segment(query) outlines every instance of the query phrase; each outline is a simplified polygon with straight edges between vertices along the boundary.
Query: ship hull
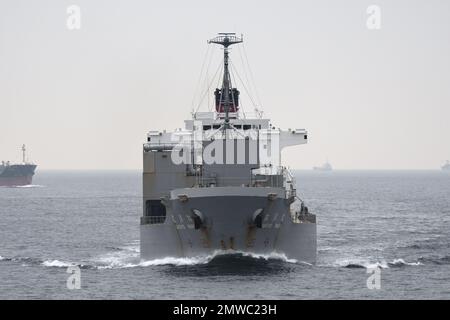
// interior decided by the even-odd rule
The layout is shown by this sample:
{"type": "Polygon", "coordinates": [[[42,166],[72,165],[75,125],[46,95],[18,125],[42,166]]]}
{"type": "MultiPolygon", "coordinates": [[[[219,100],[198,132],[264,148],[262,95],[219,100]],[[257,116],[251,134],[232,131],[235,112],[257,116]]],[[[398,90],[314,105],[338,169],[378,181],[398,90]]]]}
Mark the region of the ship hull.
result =
{"type": "Polygon", "coordinates": [[[142,260],[148,260],[167,257],[190,257],[206,255],[210,255],[220,250],[259,254],[269,254],[274,252],[284,254],[288,258],[315,264],[316,258],[316,223],[308,222],[299,223],[293,221],[289,208],[289,203],[284,197],[284,190],[279,188],[218,187],[217,187],[215,188],[196,188],[178,189],[171,192],[171,196],[167,203],[167,215],[163,224],[141,224],[140,229],[141,242],[140,247],[142,260]],[[260,223],[255,223],[255,214],[262,209],[263,214],[260,223]],[[195,222],[193,210],[201,216],[201,224],[195,222]]]}
{"type": "Polygon", "coordinates": [[[11,186],[9,187],[18,186],[31,185],[33,176],[23,176],[19,177],[0,177],[0,186],[11,186]]]}
{"type": "Polygon", "coordinates": [[[32,184],[32,180],[34,175],[35,170],[37,166],[30,164],[25,164],[23,165],[14,165],[2,166],[0,172],[0,186],[7,186],[11,187],[18,186],[28,185],[32,184]]]}

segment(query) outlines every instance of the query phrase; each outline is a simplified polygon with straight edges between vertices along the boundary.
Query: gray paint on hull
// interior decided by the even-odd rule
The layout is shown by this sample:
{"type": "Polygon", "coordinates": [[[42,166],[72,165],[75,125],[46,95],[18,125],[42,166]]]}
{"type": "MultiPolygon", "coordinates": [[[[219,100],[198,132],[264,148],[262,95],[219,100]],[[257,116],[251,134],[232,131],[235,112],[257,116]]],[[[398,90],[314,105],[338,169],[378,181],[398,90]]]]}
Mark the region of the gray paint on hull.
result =
{"type": "Polygon", "coordinates": [[[20,177],[33,176],[35,172],[37,165],[31,164],[21,164],[1,165],[0,163],[0,178],[15,177],[20,177]]]}
{"type": "Polygon", "coordinates": [[[0,163],[0,186],[19,186],[28,185],[32,184],[32,179],[34,175],[37,165],[31,164],[23,164],[1,165],[0,163]]]}
{"type": "MultiPolygon", "coordinates": [[[[146,224],[140,226],[141,242],[141,258],[147,260],[171,256],[176,257],[185,257],[211,254],[218,250],[232,250],[262,254],[274,252],[285,253],[287,257],[315,264],[316,258],[316,223],[293,223],[290,216],[289,205],[286,199],[278,198],[270,200],[259,191],[260,196],[250,194],[241,196],[234,195],[226,196],[216,196],[212,193],[205,197],[198,196],[190,198],[185,202],[175,199],[169,200],[167,207],[167,217],[164,224],[146,224]],[[203,226],[196,230],[191,216],[193,209],[199,210],[203,217],[203,226]],[[262,228],[255,227],[253,219],[254,213],[259,209],[264,209],[262,228]]],[[[192,190],[194,193],[199,190],[192,190]]]]}

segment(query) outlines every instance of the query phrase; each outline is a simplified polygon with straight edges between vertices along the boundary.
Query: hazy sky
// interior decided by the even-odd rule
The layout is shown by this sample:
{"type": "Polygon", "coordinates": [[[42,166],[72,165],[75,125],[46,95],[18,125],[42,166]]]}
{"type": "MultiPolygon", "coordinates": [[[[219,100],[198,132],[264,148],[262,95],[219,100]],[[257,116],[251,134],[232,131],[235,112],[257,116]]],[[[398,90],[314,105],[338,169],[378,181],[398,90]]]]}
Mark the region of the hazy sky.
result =
{"type": "MultiPolygon", "coordinates": [[[[306,169],[324,162],[326,156],[337,169],[436,169],[450,156],[450,0],[328,1],[225,1],[49,0],[0,0],[0,160],[20,160],[20,145],[27,143],[31,158],[42,169],[140,169],[142,161],[142,146],[148,130],[173,129],[183,126],[183,120],[190,117],[191,105],[207,46],[206,41],[220,31],[244,33],[245,47],[265,114],[278,126],[284,128],[306,128],[309,132],[309,143],[282,153],[284,162],[294,168],[306,169]],[[366,25],[368,5],[377,4],[381,10],[381,30],[369,30],[366,25]],[[81,10],[81,30],[69,30],[66,25],[69,5],[78,5],[81,10]]],[[[214,68],[219,61],[221,51],[216,47],[216,51],[214,68]]],[[[238,60],[237,52],[234,48],[230,58],[238,60]]],[[[243,92],[243,104],[252,109],[243,92]]]]}

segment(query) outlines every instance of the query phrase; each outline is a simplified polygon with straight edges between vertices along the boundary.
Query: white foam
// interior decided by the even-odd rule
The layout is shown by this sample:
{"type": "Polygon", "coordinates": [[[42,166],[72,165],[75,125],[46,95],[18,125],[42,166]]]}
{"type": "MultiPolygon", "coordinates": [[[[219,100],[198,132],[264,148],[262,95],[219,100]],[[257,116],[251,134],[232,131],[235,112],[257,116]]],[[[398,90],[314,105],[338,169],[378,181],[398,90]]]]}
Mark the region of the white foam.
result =
{"type": "Polygon", "coordinates": [[[167,257],[149,260],[139,260],[139,253],[133,250],[127,254],[123,252],[115,253],[111,253],[99,258],[97,261],[101,263],[96,267],[99,269],[117,269],[139,267],[157,266],[164,265],[172,265],[176,266],[205,264],[211,261],[215,256],[215,254],[211,255],[186,258],[187,257],[167,257]]]}
{"type": "Polygon", "coordinates": [[[262,259],[267,260],[272,259],[279,260],[290,263],[304,263],[293,259],[289,259],[284,253],[274,252],[267,254],[261,254],[229,250],[217,250],[209,255],[202,255],[191,257],[166,257],[149,260],[139,260],[139,248],[135,246],[128,246],[126,247],[122,247],[122,251],[109,253],[100,257],[95,260],[98,269],[115,269],[139,267],[160,266],[164,265],[183,266],[201,265],[206,264],[218,256],[235,255],[235,254],[256,259],[262,259]]]}
{"type": "Polygon", "coordinates": [[[20,186],[13,186],[16,188],[40,188],[45,186],[42,185],[24,185],[20,186]]]}
{"type": "Polygon", "coordinates": [[[348,259],[340,259],[335,261],[332,265],[333,266],[341,267],[358,266],[369,269],[377,268],[386,269],[392,266],[405,265],[412,266],[417,266],[423,264],[420,262],[406,262],[402,259],[395,259],[391,262],[387,262],[386,260],[377,261],[373,262],[368,259],[356,258],[352,258],[348,259]]]}
{"type": "Polygon", "coordinates": [[[198,256],[187,258],[168,257],[157,259],[150,260],[146,261],[142,261],[138,266],[172,265],[178,266],[187,265],[194,265],[207,264],[216,257],[220,256],[233,255],[241,255],[246,257],[250,257],[256,259],[261,259],[268,260],[272,259],[279,260],[290,263],[297,263],[298,261],[294,259],[290,259],[283,253],[274,252],[267,254],[259,254],[255,253],[238,251],[230,250],[218,250],[213,252],[213,254],[204,256],[198,256]]]}
{"type": "Polygon", "coordinates": [[[406,262],[402,259],[395,259],[390,263],[393,265],[404,265],[415,266],[422,265],[422,263],[418,261],[419,262],[406,262]]]}
{"type": "Polygon", "coordinates": [[[207,256],[202,256],[187,258],[168,257],[140,262],[137,266],[145,267],[150,266],[167,265],[182,266],[197,265],[206,264],[210,262],[214,257],[214,255],[209,255],[207,256]]]}
{"type": "Polygon", "coordinates": [[[4,260],[5,258],[4,257],[0,255],[0,261],[4,260]]]}
{"type": "Polygon", "coordinates": [[[345,259],[341,259],[337,260],[333,263],[332,262],[332,266],[339,267],[359,266],[362,268],[380,268],[384,269],[389,268],[388,263],[385,261],[379,261],[373,262],[369,260],[358,258],[349,258],[345,259]]]}
{"type": "Polygon", "coordinates": [[[248,252],[237,252],[244,256],[248,256],[257,259],[271,260],[269,259],[281,260],[285,262],[292,263],[301,263],[310,265],[309,263],[296,260],[297,259],[291,259],[289,258],[283,253],[276,252],[272,252],[268,254],[260,254],[248,252]]]}
{"type": "Polygon", "coordinates": [[[74,266],[77,264],[65,262],[57,260],[47,260],[43,262],[42,261],[42,265],[48,267],[67,267],[74,266]]]}
{"type": "Polygon", "coordinates": [[[139,246],[135,244],[134,244],[116,248],[120,251],[115,250],[115,251],[100,256],[93,261],[98,269],[126,268],[131,267],[138,266],[139,262],[139,246]]]}
{"type": "Polygon", "coordinates": [[[385,269],[389,268],[389,266],[387,262],[383,260],[384,261],[378,261],[374,263],[371,263],[363,264],[364,267],[368,269],[373,269],[378,268],[385,269]]]}

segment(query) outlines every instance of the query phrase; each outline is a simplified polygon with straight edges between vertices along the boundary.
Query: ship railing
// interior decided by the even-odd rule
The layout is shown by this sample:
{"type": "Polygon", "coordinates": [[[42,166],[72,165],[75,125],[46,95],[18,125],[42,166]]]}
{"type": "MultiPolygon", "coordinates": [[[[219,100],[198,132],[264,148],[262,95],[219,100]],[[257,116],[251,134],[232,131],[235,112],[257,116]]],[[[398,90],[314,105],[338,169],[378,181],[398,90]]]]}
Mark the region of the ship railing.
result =
{"type": "Polygon", "coordinates": [[[238,176],[219,177],[213,176],[206,176],[202,169],[196,172],[195,184],[199,187],[211,187],[218,186],[219,182],[222,185],[237,185],[251,187],[275,187],[279,188],[282,187],[286,189],[286,198],[294,197],[296,196],[295,179],[291,172],[288,168],[279,166],[281,167],[276,167],[270,168],[270,174],[265,173],[260,171],[256,172],[260,169],[253,169],[248,177],[238,176]]]}
{"type": "Polygon", "coordinates": [[[198,178],[198,185],[201,187],[212,187],[217,185],[217,179],[214,177],[206,177],[202,175],[201,174],[198,178]]]}
{"type": "Polygon", "coordinates": [[[296,189],[292,188],[294,189],[286,189],[286,198],[291,198],[296,197],[296,189]]]}
{"type": "Polygon", "coordinates": [[[162,224],[165,222],[166,216],[142,216],[141,219],[141,225],[150,224],[162,224]]]}
{"type": "Polygon", "coordinates": [[[275,175],[273,174],[269,175],[261,174],[254,174],[256,175],[252,175],[251,182],[251,186],[256,187],[281,187],[283,186],[282,177],[281,175],[275,175]]]}
{"type": "Polygon", "coordinates": [[[239,114],[240,118],[247,119],[261,119],[263,115],[262,111],[246,112],[240,111],[239,114]]]}
{"type": "Polygon", "coordinates": [[[292,214],[291,217],[293,222],[296,223],[316,223],[316,215],[314,214],[309,213],[307,214],[303,214],[298,212],[294,212],[293,216],[292,214]]]}
{"type": "Polygon", "coordinates": [[[197,185],[200,187],[214,187],[219,185],[220,183],[220,186],[237,186],[248,187],[252,186],[252,182],[251,177],[245,178],[241,176],[218,177],[208,177],[200,176],[197,185]]]}
{"type": "Polygon", "coordinates": [[[281,166],[276,167],[263,167],[256,169],[252,170],[252,185],[256,186],[271,187],[284,187],[289,197],[296,195],[295,184],[295,179],[289,168],[281,166]]]}

